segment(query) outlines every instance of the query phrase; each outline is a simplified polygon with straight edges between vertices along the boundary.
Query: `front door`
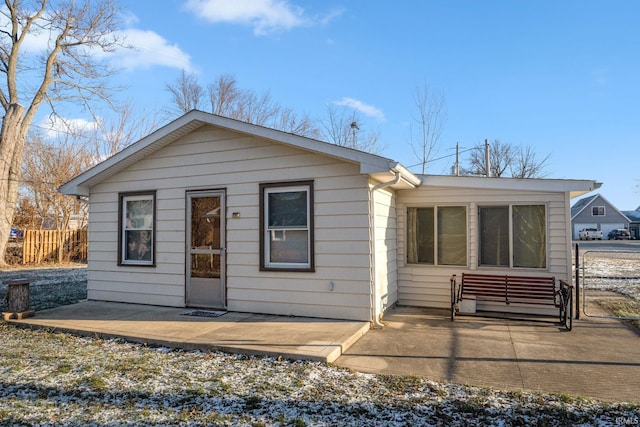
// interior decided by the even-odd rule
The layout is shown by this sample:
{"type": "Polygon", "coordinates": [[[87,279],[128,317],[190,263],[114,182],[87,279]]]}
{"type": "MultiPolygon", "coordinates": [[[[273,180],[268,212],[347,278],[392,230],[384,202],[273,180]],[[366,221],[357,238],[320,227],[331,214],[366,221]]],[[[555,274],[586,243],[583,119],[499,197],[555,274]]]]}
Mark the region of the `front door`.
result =
{"type": "Polygon", "coordinates": [[[193,307],[218,308],[225,308],[226,304],[225,285],[225,220],[224,191],[196,191],[187,193],[187,235],[186,262],[187,268],[186,291],[186,305],[193,307]]]}

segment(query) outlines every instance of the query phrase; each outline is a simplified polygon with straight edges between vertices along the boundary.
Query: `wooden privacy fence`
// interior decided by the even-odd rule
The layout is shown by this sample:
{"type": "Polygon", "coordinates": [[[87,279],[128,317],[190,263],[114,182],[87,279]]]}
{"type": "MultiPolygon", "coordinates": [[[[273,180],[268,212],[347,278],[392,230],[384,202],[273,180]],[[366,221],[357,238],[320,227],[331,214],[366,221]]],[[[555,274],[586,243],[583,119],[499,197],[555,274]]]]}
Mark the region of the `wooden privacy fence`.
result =
{"type": "Polygon", "coordinates": [[[24,232],[23,251],[23,264],[49,262],[78,261],[82,261],[87,259],[88,244],[88,233],[85,228],[84,230],[27,230],[24,232]]]}

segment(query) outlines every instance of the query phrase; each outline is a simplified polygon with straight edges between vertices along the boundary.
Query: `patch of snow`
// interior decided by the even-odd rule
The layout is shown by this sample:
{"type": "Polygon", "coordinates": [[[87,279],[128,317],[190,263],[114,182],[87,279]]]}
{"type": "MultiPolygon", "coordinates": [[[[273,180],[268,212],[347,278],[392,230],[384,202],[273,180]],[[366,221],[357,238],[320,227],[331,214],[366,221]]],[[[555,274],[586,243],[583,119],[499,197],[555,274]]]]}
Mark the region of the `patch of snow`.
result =
{"type": "MultiPolygon", "coordinates": [[[[409,425],[444,425],[455,426],[478,425],[507,426],[516,425],[583,426],[640,425],[640,405],[625,403],[608,403],[572,396],[506,391],[445,383],[414,377],[386,376],[355,372],[317,362],[299,361],[197,350],[189,351],[129,343],[121,339],[106,340],[18,328],[2,323],[0,327],[0,425],[178,425],[269,426],[301,425],[312,426],[354,425],[404,426],[409,425]]],[[[39,306],[67,304],[86,297],[86,268],[0,271],[0,280],[28,276],[32,281],[32,304],[39,306]]],[[[637,282],[619,284],[617,278],[610,283],[603,283],[596,286],[630,288],[637,299],[637,282]]]]}

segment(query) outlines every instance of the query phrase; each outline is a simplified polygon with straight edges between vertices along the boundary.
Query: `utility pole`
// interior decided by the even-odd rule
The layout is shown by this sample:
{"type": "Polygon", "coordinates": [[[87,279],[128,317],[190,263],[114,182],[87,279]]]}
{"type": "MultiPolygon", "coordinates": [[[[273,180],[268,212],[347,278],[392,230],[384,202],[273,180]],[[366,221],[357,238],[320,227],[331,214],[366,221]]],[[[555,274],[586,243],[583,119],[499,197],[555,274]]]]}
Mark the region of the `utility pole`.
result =
{"type": "Polygon", "coordinates": [[[485,139],[485,163],[486,173],[486,177],[490,177],[491,176],[490,169],[490,151],[488,139],[485,139]]]}
{"type": "Polygon", "coordinates": [[[455,171],[455,176],[460,176],[459,159],[459,142],[457,142],[456,145],[456,152],[455,171]]]}

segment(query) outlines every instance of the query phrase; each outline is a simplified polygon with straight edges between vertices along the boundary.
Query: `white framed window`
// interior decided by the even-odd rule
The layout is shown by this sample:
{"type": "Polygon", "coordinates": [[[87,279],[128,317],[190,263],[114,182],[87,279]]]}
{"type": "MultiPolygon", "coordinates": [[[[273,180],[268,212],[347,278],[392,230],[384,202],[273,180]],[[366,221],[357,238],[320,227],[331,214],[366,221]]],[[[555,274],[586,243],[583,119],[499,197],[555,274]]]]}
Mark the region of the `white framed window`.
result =
{"type": "Polygon", "coordinates": [[[414,264],[441,265],[450,265],[467,266],[467,206],[436,206],[434,207],[411,207],[407,209],[407,262],[414,264]]]}
{"type": "Polygon", "coordinates": [[[260,185],[261,242],[261,270],[285,270],[314,271],[313,185],[313,181],[287,183],[269,183],[260,185]]]}
{"type": "Polygon", "coordinates": [[[543,269],[547,267],[547,238],[546,205],[503,205],[501,206],[482,206],[478,208],[479,230],[479,252],[478,265],[483,266],[489,266],[515,268],[536,268],[543,269]]]}
{"type": "Polygon", "coordinates": [[[605,206],[593,206],[592,209],[592,216],[605,216],[605,206]]]}
{"type": "Polygon", "coordinates": [[[119,265],[153,266],[155,262],[155,192],[145,192],[143,193],[125,193],[119,195],[119,242],[118,261],[119,265]]]}

